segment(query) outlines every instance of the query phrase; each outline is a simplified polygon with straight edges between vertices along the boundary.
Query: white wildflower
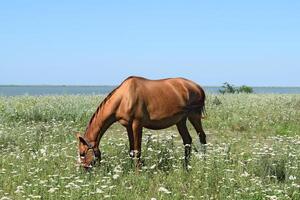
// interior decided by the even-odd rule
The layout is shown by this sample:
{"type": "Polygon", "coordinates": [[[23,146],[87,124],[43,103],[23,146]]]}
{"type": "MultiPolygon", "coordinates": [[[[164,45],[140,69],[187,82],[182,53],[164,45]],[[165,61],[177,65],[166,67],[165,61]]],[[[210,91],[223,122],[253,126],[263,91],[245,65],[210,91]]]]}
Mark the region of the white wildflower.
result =
{"type": "Polygon", "coordinates": [[[40,152],[44,157],[46,154],[46,147],[41,149],[40,148],[40,152]]]}
{"type": "Polygon", "coordinates": [[[69,188],[80,189],[80,186],[75,184],[72,182],[68,183],[65,187],[65,188],[69,188]]]}
{"type": "Polygon", "coordinates": [[[278,198],[277,197],[273,195],[274,196],[269,195],[265,196],[270,200],[277,200],[278,198]]]}
{"type": "Polygon", "coordinates": [[[167,194],[170,194],[172,192],[167,189],[163,187],[161,187],[157,190],[160,192],[163,192],[167,194]]]}
{"type": "Polygon", "coordinates": [[[124,187],[129,190],[130,190],[134,187],[130,186],[128,187],[124,187]]]}
{"type": "Polygon", "coordinates": [[[289,178],[289,180],[296,180],[296,176],[290,175],[289,178]]]}
{"type": "Polygon", "coordinates": [[[114,168],[114,172],[118,173],[122,172],[122,167],[119,165],[114,168]]]}
{"type": "Polygon", "coordinates": [[[57,190],[59,189],[57,188],[51,188],[47,191],[50,193],[52,193],[56,191],[57,190]]]}
{"type": "Polygon", "coordinates": [[[15,193],[23,193],[23,186],[17,186],[17,191],[16,189],[15,193]]]}
{"type": "Polygon", "coordinates": [[[149,146],[147,150],[151,152],[154,150],[150,147],[149,146]]]}
{"type": "Polygon", "coordinates": [[[104,193],[101,189],[97,188],[96,191],[96,193],[104,193]]]}
{"type": "Polygon", "coordinates": [[[41,199],[41,196],[37,195],[29,195],[29,197],[31,197],[33,199],[41,199]]]}
{"type": "Polygon", "coordinates": [[[119,175],[118,174],[114,174],[116,175],[113,175],[113,179],[118,179],[119,175]]]}
{"type": "Polygon", "coordinates": [[[292,182],[292,186],[298,188],[300,188],[300,185],[293,183],[292,182]]]}
{"type": "Polygon", "coordinates": [[[7,197],[2,197],[0,200],[11,200],[11,198],[7,197]]]}
{"type": "Polygon", "coordinates": [[[248,174],[245,170],[245,172],[241,174],[241,177],[248,177],[249,176],[249,172],[248,174]]]}
{"type": "Polygon", "coordinates": [[[81,183],[85,182],[84,181],[80,179],[77,179],[76,182],[81,183]]]}
{"type": "Polygon", "coordinates": [[[154,169],[156,166],[156,164],[155,164],[151,166],[150,169],[154,169]]]}

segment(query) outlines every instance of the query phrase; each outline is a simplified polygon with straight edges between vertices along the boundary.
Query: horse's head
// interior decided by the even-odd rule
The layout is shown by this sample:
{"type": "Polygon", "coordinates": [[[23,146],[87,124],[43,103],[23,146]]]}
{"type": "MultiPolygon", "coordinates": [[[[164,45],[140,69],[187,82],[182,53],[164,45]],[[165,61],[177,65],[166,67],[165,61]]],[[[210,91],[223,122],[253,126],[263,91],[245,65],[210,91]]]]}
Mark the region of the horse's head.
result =
{"type": "Polygon", "coordinates": [[[101,159],[101,154],[99,149],[97,148],[99,147],[93,146],[96,144],[88,142],[87,140],[78,133],[77,132],[77,137],[79,141],[78,151],[79,155],[79,159],[78,160],[81,165],[85,168],[87,169],[92,167],[96,162],[96,161],[101,159]]]}

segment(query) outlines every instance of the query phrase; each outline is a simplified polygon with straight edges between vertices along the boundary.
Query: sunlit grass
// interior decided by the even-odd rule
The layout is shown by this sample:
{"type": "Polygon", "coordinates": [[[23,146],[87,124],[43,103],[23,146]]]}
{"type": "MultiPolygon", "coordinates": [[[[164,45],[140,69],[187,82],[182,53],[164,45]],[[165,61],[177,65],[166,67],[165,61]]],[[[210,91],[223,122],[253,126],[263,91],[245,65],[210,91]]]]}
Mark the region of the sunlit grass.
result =
{"type": "Polygon", "coordinates": [[[0,199],[104,199],[213,199],[300,199],[300,95],[270,95],[241,94],[237,95],[209,95],[206,107],[207,114],[204,120],[204,127],[208,136],[207,154],[196,152],[199,147],[199,142],[193,128],[189,125],[194,143],[189,172],[183,168],[183,148],[180,136],[174,127],[160,131],[144,130],[142,156],[144,165],[138,175],[135,170],[133,162],[128,155],[128,139],[124,128],[116,124],[109,129],[101,142],[101,148],[103,155],[101,163],[90,172],[86,172],[76,166],[77,154],[77,142],[74,135],[76,131],[83,131],[88,120],[101,101],[102,97],[92,96],[0,97],[0,199]]]}

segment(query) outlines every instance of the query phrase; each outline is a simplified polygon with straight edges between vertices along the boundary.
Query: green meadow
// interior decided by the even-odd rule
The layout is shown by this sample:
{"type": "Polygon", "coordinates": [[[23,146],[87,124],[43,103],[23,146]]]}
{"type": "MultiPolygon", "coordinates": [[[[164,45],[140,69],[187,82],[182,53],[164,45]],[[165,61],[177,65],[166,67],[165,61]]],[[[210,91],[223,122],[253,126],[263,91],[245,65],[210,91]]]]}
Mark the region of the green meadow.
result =
{"type": "Polygon", "coordinates": [[[125,128],[118,124],[114,124],[106,133],[101,142],[102,160],[93,170],[86,172],[77,165],[77,143],[75,132],[79,131],[83,133],[90,118],[104,96],[30,96],[0,97],[0,200],[9,199],[139,199],[245,199],[300,199],[300,95],[250,94],[236,94],[214,95],[210,94],[207,98],[206,105],[206,115],[203,123],[207,136],[208,143],[206,153],[202,152],[195,130],[188,124],[189,129],[193,139],[193,149],[191,159],[187,171],[183,166],[183,160],[184,151],[181,139],[175,127],[158,131],[144,129],[143,134],[142,159],[144,164],[140,171],[136,172],[133,161],[129,158],[129,146],[125,128]]]}

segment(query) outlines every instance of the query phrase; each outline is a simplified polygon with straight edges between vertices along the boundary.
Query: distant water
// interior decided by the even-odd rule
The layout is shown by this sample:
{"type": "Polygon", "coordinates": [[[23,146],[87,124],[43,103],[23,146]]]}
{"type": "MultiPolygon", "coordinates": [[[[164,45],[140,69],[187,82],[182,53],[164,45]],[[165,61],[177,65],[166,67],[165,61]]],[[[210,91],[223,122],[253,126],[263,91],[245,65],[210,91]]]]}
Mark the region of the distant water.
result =
{"type": "MultiPolygon", "coordinates": [[[[29,95],[71,95],[69,94],[76,95],[97,95],[106,94],[113,90],[117,86],[0,86],[0,96],[6,96],[29,95]]],[[[265,94],[300,94],[300,87],[253,87],[254,93],[265,94]]],[[[221,87],[204,87],[204,89],[207,93],[211,93],[216,94],[221,87]]]]}
{"type": "MultiPolygon", "coordinates": [[[[253,92],[257,94],[300,94],[300,87],[251,87],[253,88],[253,92]]],[[[223,89],[220,87],[204,87],[204,90],[209,93],[219,93],[219,89],[223,89]]]]}

